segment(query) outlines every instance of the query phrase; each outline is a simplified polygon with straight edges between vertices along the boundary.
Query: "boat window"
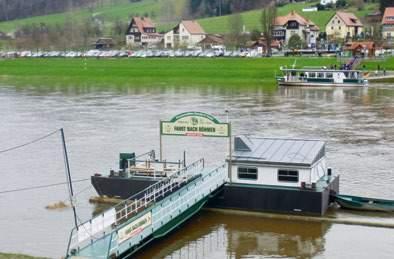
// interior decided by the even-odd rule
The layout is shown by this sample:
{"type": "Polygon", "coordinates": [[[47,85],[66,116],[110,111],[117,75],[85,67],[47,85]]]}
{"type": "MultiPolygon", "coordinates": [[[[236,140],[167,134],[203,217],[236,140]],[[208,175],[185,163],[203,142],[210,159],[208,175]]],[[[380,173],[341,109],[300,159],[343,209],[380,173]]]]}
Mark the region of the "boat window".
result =
{"type": "Polygon", "coordinates": [[[258,172],[257,168],[243,167],[238,167],[238,179],[256,180],[257,180],[257,172],[258,172]]]}
{"type": "Polygon", "coordinates": [[[298,171],[294,170],[289,170],[281,169],[279,170],[278,171],[278,181],[294,182],[298,182],[299,176],[298,171]]]}
{"type": "Polygon", "coordinates": [[[327,73],[326,76],[328,78],[333,78],[333,73],[327,73]]]}
{"type": "Polygon", "coordinates": [[[315,78],[316,77],[316,73],[314,72],[310,72],[309,75],[310,78],[315,78]]]}
{"type": "Polygon", "coordinates": [[[324,78],[324,73],[318,73],[318,78],[324,78]]]}

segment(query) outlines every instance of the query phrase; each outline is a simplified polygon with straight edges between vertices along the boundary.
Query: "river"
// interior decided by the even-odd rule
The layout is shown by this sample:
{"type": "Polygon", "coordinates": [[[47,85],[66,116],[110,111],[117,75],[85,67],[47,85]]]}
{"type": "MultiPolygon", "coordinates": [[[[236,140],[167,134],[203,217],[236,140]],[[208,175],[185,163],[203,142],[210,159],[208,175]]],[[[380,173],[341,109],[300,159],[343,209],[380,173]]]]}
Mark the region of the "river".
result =
{"type": "MultiPolygon", "coordinates": [[[[339,89],[307,89],[303,88],[273,89],[246,87],[241,89],[209,87],[162,87],[156,88],[134,87],[112,87],[108,89],[89,87],[21,87],[2,85],[0,89],[0,150],[27,142],[60,128],[65,130],[72,176],[74,180],[88,179],[94,173],[107,173],[111,167],[115,169],[119,152],[135,152],[142,153],[159,147],[159,120],[167,120],[179,113],[187,111],[200,111],[209,113],[223,121],[228,118],[232,123],[233,134],[251,134],[263,136],[323,139],[327,142],[327,153],[329,164],[341,177],[341,193],[394,199],[394,86],[381,85],[365,88],[339,89]]],[[[153,243],[138,254],[138,258],[312,258],[393,258],[394,229],[379,228],[325,223],[312,223],[267,219],[255,216],[232,215],[209,211],[202,211],[179,229],[166,238],[153,243]]],[[[35,190],[4,192],[26,187],[48,185],[66,181],[59,133],[31,145],[0,154],[0,252],[19,252],[33,255],[59,258],[65,254],[69,234],[73,225],[72,211],[68,209],[58,210],[46,210],[45,206],[66,199],[68,194],[66,184],[35,190]]],[[[221,164],[227,152],[227,143],[224,139],[164,137],[164,148],[165,158],[179,160],[186,149],[188,162],[204,156],[209,165],[221,164]]],[[[86,201],[95,193],[88,180],[76,183],[74,187],[77,194],[77,210],[80,220],[88,219],[95,207],[86,201]]],[[[394,223],[394,215],[364,214],[358,213],[357,217],[394,223]]],[[[350,212],[341,212],[343,217],[354,217],[350,212]]]]}

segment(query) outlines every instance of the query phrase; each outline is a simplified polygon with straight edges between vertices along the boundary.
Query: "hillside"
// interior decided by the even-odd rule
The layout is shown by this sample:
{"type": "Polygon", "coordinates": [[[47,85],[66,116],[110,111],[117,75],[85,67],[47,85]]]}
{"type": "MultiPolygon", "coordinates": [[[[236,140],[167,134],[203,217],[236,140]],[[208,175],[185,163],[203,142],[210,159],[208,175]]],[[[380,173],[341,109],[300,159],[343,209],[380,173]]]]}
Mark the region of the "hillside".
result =
{"type": "MultiPolygon", "coordinates": [[[[303,8],[316,4],[318,1],[306,3],[299,3],[289,4],[278,8],[278,15],[285,15],[291,11],[294,10],[303,16],[313,21],[322,30],[324,30],[326,25],[335,12],[334,10],[314,12],[302,12],[303,8]]],[[[228,24],[229,16],[223,16],[221,17],[216,17],[201,19],[199,21],[205,30],[209,33],[221,33],[229,31],[228,24]]],[[[246,30],[250,31],[254,29],[260,29],[261,10],[255,10],[242,13],[242,17],[246,30]]],[[[365,17],[367,13],[369,13],[378,9],[378,4],[364,4],[364,8],[362,11],[358,11],[356,8],[352,7],[345,9],[346,11],[353,12],[359,17],[365,17]]]]}
{"type": "MultiPolygon", "coordinates": [[[[108,5],[103,7],[91,9],[85,8],[74,11],[72,14],[70,12],[41,16],[37,16],[29,18],[21,19],[5,22],[0,22],[0,31],[5,32],[11,32],[24,25],[45,23],[47,25],[51,25],[62,24],[72,17],[73,21],[76,22],[81,21],[90,17],[95,17],[100,16],[108,26],[117,19],[128,21],[130,15],[142,15],[146,14],[153,15],[151,14],[158,15],[160,10],[160,2],[157,0],[144,0],[140,2],[131,3],[127,0],[117,1],[112,5],[108,5]]],[[[182,1],[184,0],[177,0],[182,1]]]]}
{"type": "MultiPolygon", "coordinates": [[[[144,0],[140,2],[131,3],[127,0],[118,0],[115,4],[93,9],[82,9],[75,11],[71,14],[67,13],[56,14],[29,18],[6,22],[0,22],[0,31],[7,32],[11,32],[24,25],[31,24],[39,24],[43,23],[50,25],[62,24],[71,18],[75,22],[80,22],[91,17],[100,17],[104,22],[105,28],[109,28],[116,20],[128,21],[130,16],[135,15],[142,15],[147,14],[152,17],[158,25],[159,30],[164,31],[170,28],[174,24],[160,22],[163,15],[162,11],[163,0],[144,0]]],[[[317,3],[318,1],[313,2],[289,4],[278,8],[278,15],[284,15],[293,10],[310,19],[322,29],[324,29],[326,24],[335,11],[335,10],[314,12],[302,12],[303,8],[317,3]]],[[[214,17],[199,19],[199,21],[207,33],[225,33],[229,31],[228,24],[229,16],[223,16],[219,17],[214,17]]],[[[260,23],[261,10],[254,10],[241,13],[246,30],[250,31],[254,29],[259,29],[260,23]]],[[[363,10],[359,11],[353,7],[346,9],[348,11],[355,12],[359,17],[363,17],[370,12],[378,9],[378,4],[365,4],[363,10]]],[[[177,8],[183,5],[185,0],[175,0],[177,8]]],[[[176,10],[176,14],[180,15],[180,10],[176,10]]]]}

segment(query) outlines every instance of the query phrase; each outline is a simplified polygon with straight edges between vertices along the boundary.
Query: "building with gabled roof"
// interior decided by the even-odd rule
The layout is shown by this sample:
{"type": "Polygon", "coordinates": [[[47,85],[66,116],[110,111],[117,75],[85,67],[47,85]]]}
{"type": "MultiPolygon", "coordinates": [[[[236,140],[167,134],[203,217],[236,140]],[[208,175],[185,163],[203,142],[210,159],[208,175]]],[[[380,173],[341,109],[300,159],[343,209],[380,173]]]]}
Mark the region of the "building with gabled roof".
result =
{"type": "Polygon", "coordinates": [[[200,42],[205,39],[206,35],[205,31],[197,21],[193,20],[183,20],[176,26],[171,30],[164,35],[164,44],[165,48],[173,48],[179,46],[191,47],[195,46],[200,42]]]}
{"type": "Polygon", "coordinates": [[[277,16],[274,22],[273,39],[281,41],[287,43],[291,37],[291,36],[295,34],[299,35],[302,40],[310,47],[314,48],[316,45],[316,40],[318,36],[319,31],[319,27],[310,20],[300,15],[296,11],[291,11],[290,13],[284,16],[277,16]]]}
{"type": "Polygon", "coordinates": [[[337,11],[329,21],[326,26],[326,33],[329,38],[338,39],[350,39],[354,37],[360,36],[361,33],[363,33],[364,27],[361,21],[357,16],[352,13],[337,11]]]}
{"type": "Polygon", "coordinates": [[[156,31],[156,27],[149,17],[133,17],[131,20],[126,33],[126,44],[130,46],[148,46],[155,45],[159,44],[162,40],[163,36],[156,31]]]}
{"type": "Polygon", "coordinates": [[[372,41],[364,41],[362,42],[348,42],[344,45],[344,49],[345,53],[347,51],[351,53],[353,57],[357,56],[362,57],[371,57],[375,56],[376,46],[374,42],[372,41]]]}
{"type": "Polygon", "coordinates": [[[389,7],[385,9],[385,10],[382,21],[382,35],[383,39],[388,41],[394,43],[394,7],[389,7]]]}

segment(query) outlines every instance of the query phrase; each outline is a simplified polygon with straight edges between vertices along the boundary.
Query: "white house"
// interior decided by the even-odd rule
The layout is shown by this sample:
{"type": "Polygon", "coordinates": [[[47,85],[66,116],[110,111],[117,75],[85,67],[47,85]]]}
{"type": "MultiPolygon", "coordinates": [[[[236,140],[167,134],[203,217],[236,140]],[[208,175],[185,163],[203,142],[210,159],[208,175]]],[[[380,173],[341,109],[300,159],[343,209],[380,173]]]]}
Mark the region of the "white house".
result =
{"type": "Polygon", "coordinates": [[[330,19],[326,26],[326,31],[327,35],[331,38],[337,38],[345,39],[355,37],[360,35],[364,31],[364,27],[359,18],[355,14],[341,11],[337,11],[330,19]]]}
{"type": "Polygon", "coordinates": [[[197,45],[200,41],[204,40],[206,36],[205,32],[198,22],[193,20],[184,20],[171,30],[164,35],[164,44],[165,48],[172,48],[180,46],[188,47],[192,47],[197,45]]]}
{"type": "Polygon", "coordinates": [[[265,138],[246,136],[237,136],[235,139],[235,147],[234,156],[232,162],[231,178],[233,183],[254,184],[276,186],[299,187],[303,185],[311,186],[319,181],[324,177],[327,170],[325,155],[325,142],[317,140],[287,139],[265,138]]]}
{"type": "Polygon", "coordinates": [[[394,42],[394,7],[389,7],[385,9],[384,15],[382,21],[382,35],[383,39],[389,41],[394,42]]]}
{"type": "Polygon", "coordinates": [[[287,43],[291,37],[291,36],[295,34],[299,35],[302,40],[310,47],[315,47],[317,38],[319,33],[319,27],[314,24],[313,22],[308,19],[303,17],[296,12],[294,10],[288,14],[284,16],[279,16],[274,20],[273,38],[280,41],[287,43]]]}
{"type": "Polygon", "coordinates": [[[147,46],[158,45],[162,41],[163,37],[162,35],[156,32],[156,28],[152,21],[147,17],[133,17],[130,23],[126,33],[126,44],[129,46],[147,46]]]}

